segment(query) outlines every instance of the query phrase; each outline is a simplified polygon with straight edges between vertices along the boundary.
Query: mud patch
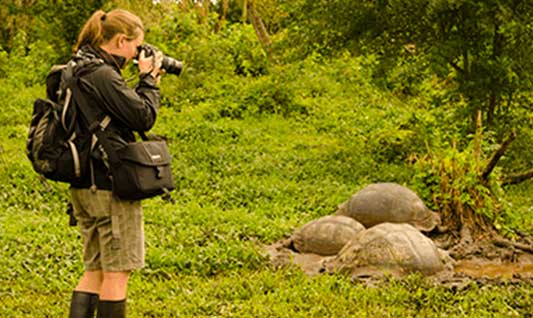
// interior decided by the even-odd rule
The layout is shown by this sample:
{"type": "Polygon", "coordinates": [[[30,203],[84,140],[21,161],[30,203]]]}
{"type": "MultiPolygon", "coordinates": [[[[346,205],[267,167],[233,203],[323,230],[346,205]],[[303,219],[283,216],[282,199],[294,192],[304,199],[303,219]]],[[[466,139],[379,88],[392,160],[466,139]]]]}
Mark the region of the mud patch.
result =
{"type": "Polygon", "coordinates": [[[307,275],[312,276],[324,272],[324,261],[335,256],[323,256],[311,253],[299,253],[290,248],[291,246],[289,240],[283,240],[267,246],[266,245],[265,249],[274,267],[282,267],[291,265],[295,265],[301,268],[307,275]]]}
{"type": "Polygon", "coordinates": [[[478,278],[486,277],[491,278],[501,278],[505,279],[518,278],[530,279],[533,278],[533,263],[526,264],[514,263],[505,263],[482,260],[465,260],[457,262],[454,268],[455,272],[464,274],[471,277],[478,278]]]}
{"type": "MultiPolygon", "coordinates": [[[[455,251],[454,257],[450,256],[445,270],[427,278],[438,284],[455,289],[461,289],[470,284],[475,283],[483,285],[488,284],[500,284],[527,283],[533,285],[533,253],[510,247],[499,247],[487,241],[480,241],[470,245],[467,251],[455,251]]],[[[291,239],[285,239],[264,247],[274,267],[297,266],[309,276],[325,273],[325,262],[337,256],[325,256],[309,253],[299,253],[292,248],[291,239]]],[[[388,275],[377,274],[370,277],[351,277],[353,282],[374,285],[388,275]]],[[[441,237],[435,241],[442,246],[441,237]]],[[[451,254],[449,250],[443,250],[446,254],[451,254]]]]}

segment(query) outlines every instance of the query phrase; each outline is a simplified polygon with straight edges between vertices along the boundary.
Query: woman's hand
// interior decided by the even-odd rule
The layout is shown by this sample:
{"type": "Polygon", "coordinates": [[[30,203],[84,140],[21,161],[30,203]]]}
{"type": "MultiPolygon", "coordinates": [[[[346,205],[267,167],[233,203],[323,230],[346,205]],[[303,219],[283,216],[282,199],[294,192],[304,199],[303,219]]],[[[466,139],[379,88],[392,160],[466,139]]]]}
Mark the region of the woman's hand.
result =
{"type": "Polygon", "coordinates": [[[145,54],[145,50],[141,50],[139,55],[138,62],[139,71],[141,74],[150,73],[156,80],[160,78],[159,77],[161,70],[161,66],[163,58],[163,55],[161,51],[156,50],[152,56],[146,57],[145,54]]]}

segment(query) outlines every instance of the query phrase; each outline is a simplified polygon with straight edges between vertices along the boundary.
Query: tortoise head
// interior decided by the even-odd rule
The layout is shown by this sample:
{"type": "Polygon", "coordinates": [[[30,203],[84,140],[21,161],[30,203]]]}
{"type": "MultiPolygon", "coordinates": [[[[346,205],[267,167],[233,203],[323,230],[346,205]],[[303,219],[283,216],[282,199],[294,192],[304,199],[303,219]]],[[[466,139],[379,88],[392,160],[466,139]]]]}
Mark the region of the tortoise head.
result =
{"type": "Polygon", "coordinates": [[[349,215],[348,211],[349,203],[350,200],[348,200],[342,203],[337,206],[337,211],[334,213],[337,215],[342,215],[347,216],[349,215]]]}
{"type": "Polygon", "coordinates": [[[419,219],[415,219],[412,223],[416,228],[422,231],[428,232],[432,231],[435,227],[441,224],[441,218],[439,214],[428,209],[427,208],[425,214],[424,212],[424,217],[419,219]]]}

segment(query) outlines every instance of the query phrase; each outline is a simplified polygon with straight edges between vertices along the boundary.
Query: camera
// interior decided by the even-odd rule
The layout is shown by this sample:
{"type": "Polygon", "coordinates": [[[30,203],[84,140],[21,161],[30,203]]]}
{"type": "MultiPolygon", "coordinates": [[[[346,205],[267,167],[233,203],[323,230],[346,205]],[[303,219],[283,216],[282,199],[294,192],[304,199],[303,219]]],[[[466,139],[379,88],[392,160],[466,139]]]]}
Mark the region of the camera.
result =
{"type": "MultiPolygon", "coordinates": [[[[173,74],[178,75],[180,74],[183,67],[183,63],[171,57],[163,55],[162,63],[161,67],[165,72],[173,74]]],[[[149,44],[142,44],[137,49],[137,54],[135,59],[138,59],[140,53],[144,50],[146,58],[152,56],[159,49],[149,44]]]]}

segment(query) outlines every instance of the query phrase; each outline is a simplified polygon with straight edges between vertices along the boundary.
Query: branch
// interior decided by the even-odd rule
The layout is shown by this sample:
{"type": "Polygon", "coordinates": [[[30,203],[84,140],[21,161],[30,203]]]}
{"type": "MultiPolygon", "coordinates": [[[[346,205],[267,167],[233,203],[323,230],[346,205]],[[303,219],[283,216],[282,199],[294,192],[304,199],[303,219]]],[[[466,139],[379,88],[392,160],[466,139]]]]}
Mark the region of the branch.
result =
{"type": "Polygon", "coordinates": [[[464,74],[464,70],[456,63],[453,61],[449,61],[450,65],[457,71],[460,73],[464,74]]]}
{"type": "Polygon", "coordinates": [[[510,241],[506,239],[498,238],[497,238],[493,240],[493,243],[498,246],[505,247],[512,247],[520,249],[528,252],[533,253],[533,246],[526,244],[515,242],[510,241]]]}
{"type": "Polygon", "coordinates": [[[503,143],[500,147],[493,155],[489,162],[489,163],[485,168],[481,176],[481,177],[483,181],[487,181],[488,177],[493,170],[499,160],[503,155],[512,141],[516,138],[516,132],[514,129],[509,136],[503,143]]]}
{"type": "Polygon", "coordinates": [[[505,177],[502,183],[503,186],[508,185],[517,184],[526,180],[533,178],[533,169],[532,169],[528,171],[527,172],[509,175],[510,176],[505,177]]]}

